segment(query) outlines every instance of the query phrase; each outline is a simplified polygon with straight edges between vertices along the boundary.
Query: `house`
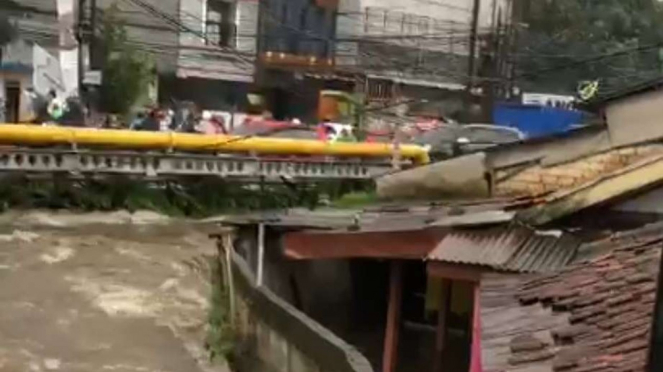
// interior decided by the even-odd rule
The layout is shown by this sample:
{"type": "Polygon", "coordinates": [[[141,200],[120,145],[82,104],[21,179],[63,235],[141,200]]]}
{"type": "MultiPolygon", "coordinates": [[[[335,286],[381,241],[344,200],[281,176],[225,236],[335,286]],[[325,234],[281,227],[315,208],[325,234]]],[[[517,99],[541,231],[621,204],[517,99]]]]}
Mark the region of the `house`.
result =
{"type": "MultiPolygon", "coordinates": [[[[655,310],[657,285],[661,264],[663,226],[659,223],[607,238],[581,247],[581,255],[568,267],[556,273],[529,277],[498,274],[486,277],[481,288],[481,338],[482,370],[486,372],[533,371],[597,371],[645,371],[649,363],[649,356],[657,352],[649,346],[652,339],[652,319],[655,310]]],[[[659,370],[652,365],[650,371],[659,370]]]]}
{"type": "Polygon", "coordinates": [[[572,235],[556,230],[537,231],[511,222],[514,214],[507,211],[520,205],[519,201],[484,202],[459,205],[415,205],[394,210],[387,207],[355,211],[308,212],[295,210],[288,213],[240,216],[222,222],[237,227],[236,250],[256,273],[258,281],[282,298],[356,347],[366,356],[376,371],[410,370],[437,371],[443,364],[451,371],[468,371],[471,364],[473,326],[481,273],[488,272],[535,273],[552,271],[565,266],[574,256],[580,242],[572,235]],[[455,348],[443,348],[445,340],[455,348]],[[466,211],[466,215],[456,215],[460,209],[466,211]]]}
{"type": "Polygon", "coordinates": [[[355,210],[290,211],[229,217],[221,222],[237,228],[234,249],[257,274],[258,283],[359,350],[377,371],[527,372],[654,371],[661,367],[661,300],[659,280],[663,231],[661,201],[663,181],[663,149],[660,135],[648,126],[650,137],[621,142],[613,134],[639,125],[628,101],[637,106],[652,94],[651,89],[606,101],[607,123],[552,136],[497,147],[378,178],[378,193],[393,200],[355,210]],[[632,121],[612,120],[611,112],[630,113],[632,121]]]}
{"type": "MultiPolygon", "coordinates": [[[[583,163],[592,171],[572,185],[562,176],[534,178],[539,184],[507,188],[509,192],[488,199],[399,203],[347,211],[294,211],[231,217],[222,223],[237,227],[235,249],[257,274],[259,283],[355,347],[370,361],[375,371],[565,371],[583,371],[602,365],[622,367],[624,371],[641,371],[646,359],[654,303],[663,225],[640,227],[663,216],[652,211],[619,224],[621,211],[634,210],[658,190],[651,186],[663,180],[656,169],[661,160],[653,151],[630,151],[584,156],[583,163]],[[613,309],[624,323],[608,321],[613,309]],[[605,348],[597,349],[593,341],[605,339],[605,348]],[[625,330],[623,338],[609,330],[625,330]],[[599,292],[603,297],[590,297],[599,292]]],[[[580,163],[572,162],[556,166],[556,173],[576,172],[580,163]]]]}

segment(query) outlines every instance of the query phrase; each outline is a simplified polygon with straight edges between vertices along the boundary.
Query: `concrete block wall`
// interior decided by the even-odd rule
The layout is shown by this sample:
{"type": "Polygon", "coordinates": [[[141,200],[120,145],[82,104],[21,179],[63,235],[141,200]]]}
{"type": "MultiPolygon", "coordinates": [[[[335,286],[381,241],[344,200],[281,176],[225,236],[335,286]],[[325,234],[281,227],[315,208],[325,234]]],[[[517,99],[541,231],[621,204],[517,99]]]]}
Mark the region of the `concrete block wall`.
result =
{"type": "Polygon", "coordinates": [[[253,274],[244,260],[238,255],[233,256],[233,277],[235,285],[236,325],[238,348],[237,368],[242,372],[374,372],[368,360],[353,347],[264,287],[256,286],[253,274]]]}

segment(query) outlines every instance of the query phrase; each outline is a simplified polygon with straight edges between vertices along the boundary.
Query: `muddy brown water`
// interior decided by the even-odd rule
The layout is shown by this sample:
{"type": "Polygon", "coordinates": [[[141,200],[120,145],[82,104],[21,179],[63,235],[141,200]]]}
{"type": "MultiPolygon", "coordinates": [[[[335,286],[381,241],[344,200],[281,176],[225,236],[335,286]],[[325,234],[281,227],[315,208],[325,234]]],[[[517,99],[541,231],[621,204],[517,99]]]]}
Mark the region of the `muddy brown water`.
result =
{"type": "Polygon", "coordinates": [[[127,213],[97,214],[54,213],[40,211],[11,213],[0,216],[0,371],[125,371],[168,372],[227,371],[226,365],[209,363],[204,344],[211,287],[209,261],[217,253],[214,243],[207,235],[214,230],[214,225],[180,220],[168,220],[148,213],[146,221],[127,223],[133,216],[127,213]]]}

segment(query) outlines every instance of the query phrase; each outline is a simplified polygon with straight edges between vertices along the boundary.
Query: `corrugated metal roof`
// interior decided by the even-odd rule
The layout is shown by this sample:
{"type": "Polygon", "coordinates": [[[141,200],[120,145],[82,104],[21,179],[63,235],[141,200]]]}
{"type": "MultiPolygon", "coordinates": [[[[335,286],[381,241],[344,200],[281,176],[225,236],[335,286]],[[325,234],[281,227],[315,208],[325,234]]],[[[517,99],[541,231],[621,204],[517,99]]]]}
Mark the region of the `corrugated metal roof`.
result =
{"type": "Polygon", "coordinates": [[[223,217],[212,221],[235,225],[249,225],[261,223],[274,227],[301,228],[309,228],[335,230],[346,230],[352,227],[365,232],[417,230],[424,228],[441,217],[447,211],[441,210],[397,212],[380,213],[357,210],[329,209],[312,211],[303,209],[292,209],[287,211],[267,212],[260,212],[249,214],[223,217]]]}
{"type": "MultiPolygon", "coordinates": [[[[253,225],[261,223],[275,227],[302,228],[311,228],[328,229],[343,228],[353,224],[353,220],[359,211],[347,210],[321,210],[311,211],[304,209],[291,209],[286,211],[267,211],[225,216],[208,220],[211,222],[218,222],[231,225],[253,225]]],[[[364,216],[361,220],[364,221],[364,216]]]]}
{"type": "Polygon", "coordinates": [[[298,208],[288,210],[272,211],[226,216],[209,221],[235,225],[248,225],[262,223],[273,227],[335,229],[341,230],[351,228],[365,232],[396,231],[409,231],[423,229],[431,227],[475,226],[504,223],[512,220],[514,214],[503,210],[507,205],[499,203],[469,205],[458,206],[426,205],[409,205],[373,207],[362,209],[326,209],[310,210],[298,208]]]}
{"type": "Polygon", "coordinates": [[[486,266],[499,270],[519,272],[547,272],[556,270],[564,266],[572,260],[580,242],[570,235],[558,231],[544,232],[535,231],[521,226],[512,226],[507,228],[501,228],[474,230],[459,230],[450,232],[429,255],[429,260],[486,266]]]}

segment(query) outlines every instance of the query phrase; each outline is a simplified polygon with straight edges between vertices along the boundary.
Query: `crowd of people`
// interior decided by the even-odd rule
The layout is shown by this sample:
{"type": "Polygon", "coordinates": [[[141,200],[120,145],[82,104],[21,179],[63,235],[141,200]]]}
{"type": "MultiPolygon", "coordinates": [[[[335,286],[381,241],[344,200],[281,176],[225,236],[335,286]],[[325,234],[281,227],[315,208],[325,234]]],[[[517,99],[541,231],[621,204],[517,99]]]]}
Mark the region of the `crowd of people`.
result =
{"type": "Polygon", "coordinates": [[[149,106],[139,110],[129,120],[122,120],[119,116],[110,114],[92,114],[77,97],[61,98],[55,91],[51,91],[44,97],[32,90],[27,92],[31,98],[34,117],[33,122],[42,125],[56,125],[80,127],[93,127],[109,129],[126,129],[138,131],[169,131],[187,133],[198,133],[212,135],[224,134],[233,135],[269,136],[275,133],[295,129],[305,130],[312,133],[311,137],[320,140],[338,142],[357,142],[351,125],[335,123],[328,119],[312,126],[303,123],[298,119],[276,121],[267,110],[260,115],[247,115],[237,122],[227,118],[228,114],[200,110],[193,102],[174,102],[169,107],[157,106],[149,106]],[[253,131],[248,134],[238,128],[249,128],[253,131]]]}

